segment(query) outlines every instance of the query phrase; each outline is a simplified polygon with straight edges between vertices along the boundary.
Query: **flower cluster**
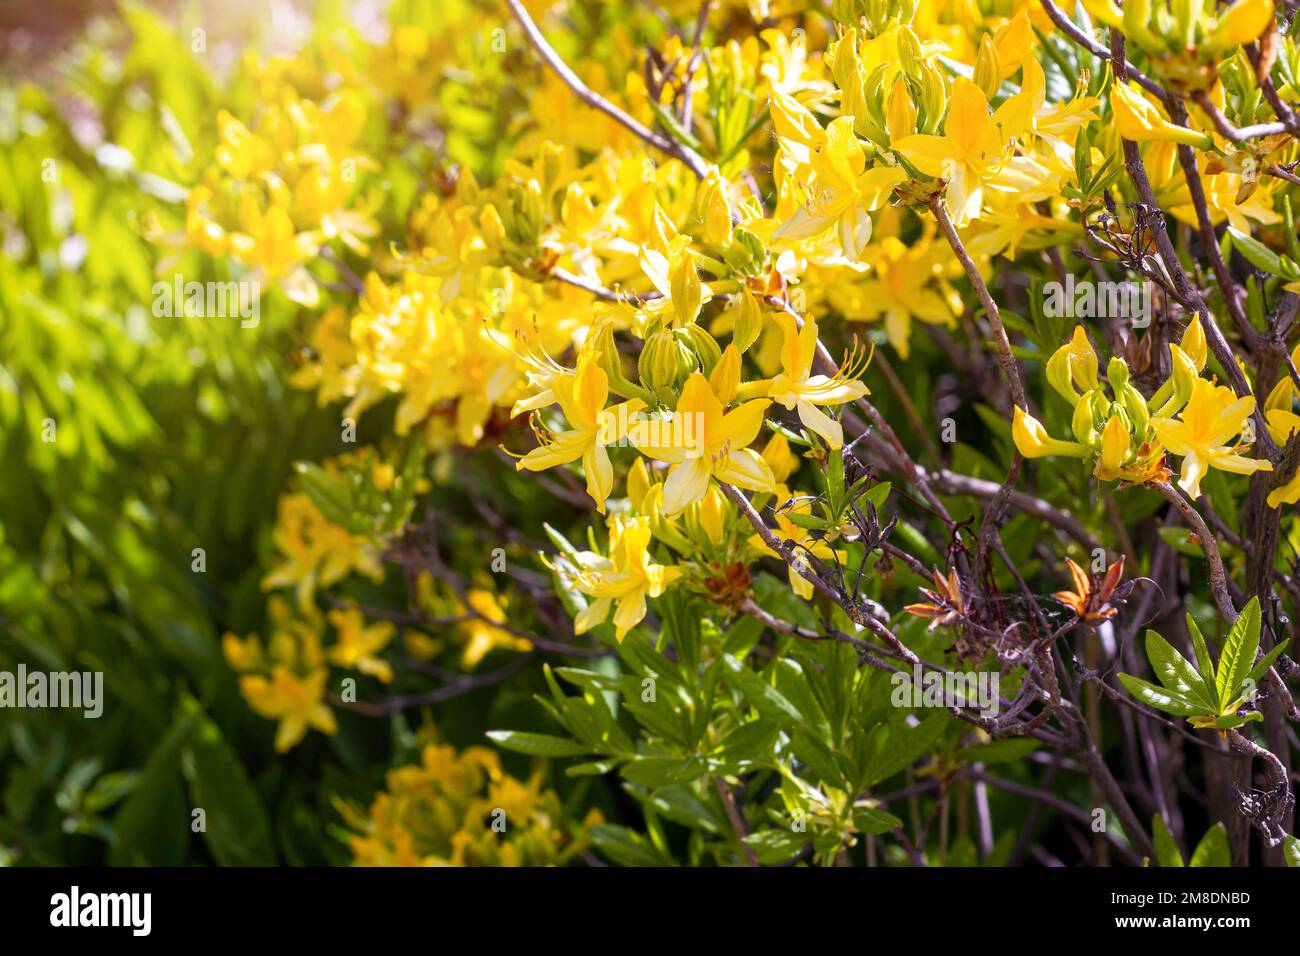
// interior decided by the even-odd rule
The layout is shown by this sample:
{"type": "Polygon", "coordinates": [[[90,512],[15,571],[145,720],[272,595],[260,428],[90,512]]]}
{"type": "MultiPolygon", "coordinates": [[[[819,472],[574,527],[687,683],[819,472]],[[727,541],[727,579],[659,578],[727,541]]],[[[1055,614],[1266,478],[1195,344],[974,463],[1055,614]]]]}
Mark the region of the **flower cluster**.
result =
{"type": "Polygon", "coordinates": [[[1166,452],[1183,458],[1179,485],[1194,499],[1201,495],[1201,482],[1210,467],[1245,475],[1272,470],[1272,462],[1243,455],[1253,441],[1254,396],[1237,397],[1231,390],[1200,376],[1207,359],[1207,344],[1198,319],[1192,319],[1179,345],[1169,345],[1172,373],[1148,400],[1132,383],[1128,366],[1120,357],[1111,358],[1106,371],[1109,398],[1100,378],[1099,361],[1082,326],[1076,328],[1071,342],[1057,351],[1045,365],[1049,385],[1073,406],[1071,425],[1076,441],[1053,439],[1039,421],[1017,406],[1014,412],[1013,436],[1019,452],[1027,458],[1061,455],[1088,460],[1100,480],[1141,484],[1167,480],[1166,452]]]}
{"type": "Polygon", "coordinates": [[[446,744],[428,743],[423,748],[418,763],[388,771],[386,789],[375,797],[368,811],[345,802],[339,807],[354,834],[349,840],[355,866],[544,866],[564,864],[586,848],[585,830],[602,819],[596,810],[570,833],[558,796],[542,786],[543,767],[538,766],[526,781],[503,772],[496,752],[480,746],[459,750],[446,744]]]}

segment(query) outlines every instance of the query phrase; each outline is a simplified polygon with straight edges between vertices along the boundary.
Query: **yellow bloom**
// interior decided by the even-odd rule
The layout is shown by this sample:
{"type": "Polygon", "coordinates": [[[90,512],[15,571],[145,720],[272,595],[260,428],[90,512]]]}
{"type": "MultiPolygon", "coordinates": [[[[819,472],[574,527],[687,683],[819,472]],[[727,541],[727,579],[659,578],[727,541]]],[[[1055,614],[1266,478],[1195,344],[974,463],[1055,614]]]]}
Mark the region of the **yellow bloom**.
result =
{"type": "MultiPolygon", "coordinates": [[[[826,561],[836,558],[844,559],[844,555],[838,555],[821,536],[815,537],[812,531],[798,525],[790,518],[791,514],[808,516],[812,514],[812,499],[804,496],[793,500],[788,507],[782,506],[775,510],[776,527],[775,532],[779,540],[795,542],[794,559],[788,567],[788,580],[792,589],[797,595],[806,600],[810,599],[814,592],[814,585],[798,571],[799,567],[805,566],[802,556],[806,550],[819,559],[826,561]]],[[[759,534],[753,534],[748,543],[760,553],[772,557],[780,557],[770,548],[759,534]]]]}
{"type": "Polygon", "coordinates": [[[829,301],[848,317],[874,319],[883,316],[885,332],[889,342],[903,359],[909,358],[913,319],[935,325],[952,326],[962,307],[960,298],[948,283],[948,278],[960,272],[961,266],[945,244],[932,242],[933,228],[928,218],[919,237],[906,243],[893,235],[882,235],[878,242],[874,242],[866,254],[872,270],[858,283],[831,282],[827,291],[829,301]]]}
{"type": "Polygon", "coordinates": [[[816,407],[844,404],[869,394],[866,386],[852,377],[857,369],[842,367],[832,376],[810,374],[817,353],[818,329],[815,320],[807,319],[800,330],[794,316],[782,311],[775,316],[783,331],[784,340],[781,354],[782,370],[773,380],[768,394],[773,400],[788,409],[796,409],[803,424],[826,440],[832,450],[843,446],[843,434],[841,425],[816,407]]]}
{"type": "Polygon", "coordinates": [[[1165,119],[1160,109],[1152,103],[1138,90],[1126,84],[1116,82],[1111,85],[1110,99],[1115,126],[1121,137],[1136,142],[1173,142],[1207,149],[1213,147],[1213,140],[1206,134],[1176,125],[1165,119]]]}
{"type": "Polygon", "coordinates": [[[324,690],[328,672],[324,667],[312,671],[303,678],[296,677],[286,666],[276,666],[269,680],[261,675],[247,675],[240,679],[241,691],[252,709],[262,716],[279,720],[275,741],[275,749],[279,752],[286,752],[299,742],[311,727],[327,734],[335,734],[337,727],[333,713],[324,702],[324,690]]]}
{"type": "Polygon", "coordinates": [[[263,590],[295,585],[299,606],[305,606],[311,603],[317,587],[329,587],[355,571],[377,581],[383,575],[378,549],[368,540],[330,522],[305,493],[282,495],[272,538],[281,559],[262,579],[263,590]]]}
{"type": "Polygon", "coordinates": [[[575,620],[575,632],[581,634],[604,622],[612,605],[616,605],[614,619],[617,640],[621,641],[646,615],[646,598],[660,596],[668,584],[681,575],[678,569],[653,563],[648,552],[651,541],[650,520],[644,517],[630,518],[615,516],[610,521],[609,558],[590,552],[580,552],[578,570],[572,576],[572,585],[578,591],[595,599],[575,620]]]}
{"type": "Polygon", "coordinates": [[[240,205],[240,231],[229,235],[229,249],[239,260],[258,267],[248,282],[257,283],[263,280],[280,283],[285,293],[293,302],[309,307],[315,307],[319,300],[319,289],[303,264],[319,251],[319,238],[313,232],[298,232],[285,208],[276,202],[263,212],[249,195],[240,205]]]}
{"type": "Polygon", "coordinates": [[[1274,7],[1272,0],[1237,0],[1220,16],[1205,45],[1210,52],[1222,52],[1234,47],[1252,42],[1260,37],[1264,30],[1273,25],[1274,7]]]}
{"type": "Polygon", "coordinates": [[[764,399],[747,402],[726,413],[705,376],[696,372],[684,383],[674,416],[678,434],[693,440],[676,442],[671,446],[638,444],[638,448],[646,455],[673,465],[664,487],[663,510],[671,516],[704,497],[711,478],[755,491],[770,491],[773,486],[772,470],[759,454],[748,447],[755,439],[762,425],[764,412],[770,402],[764,399]]]}
{"type": "Polygon", "coordinates": [[[871,236],[872,222],[868,212],[882,206],[893,188],[906,178],[898,168],[883,166],[867,169],[865,150],[853,131],[853,118],[840,116],[827,127],[823,142],[812,152],[810,163],[815,179],[808,189],[807,201],[773,233],[773,239],[808,239],[835,230],[845,258],[852,262],[859,262],[871,236]]]}
{"type": "Polygon", "coordinates": [[[1162,444],[1173,453],[1184,457],[1179,485],[1193,498],[1199,497],[1201,481],[1210,466],[1234,473],[1245,474],[1273,470],[1270,461],[1245,458],[1239,453],[1249,442],[1231,447],[1227,443],[1241,434],[1254,409],[1254,396],[1236,397],[1228,387],[1216,386],[1207,380],[1198,378],[1193,388],[1191,397],[1183,408],[1179,419],[1153,418],[1150,423],[1162,444]]]}
{"type": "Polygon", "coordinates": [[[948,180],[946,201],[955,224],[960,226],[980,216],[984,186],[1006,159],[1010,142],[1024,130],[1032,116],[1020,94],[1010,97],[990,116],[987,98],[976,84],[958,76],[953,83],[943,135],[919,134],[905,137],[893,145],[894,149],[923,174],[948,180]]]}
{"type": "Polygon", "coordinates": [[[327,616],[337,631],[337,643],[329,649],[327,656],[330,662],[339,667],[358,670],[362,673],[371,675],[386,683],[392,680],[392,669],[388,662],[377,656],[390,642],[396,631],[395,625],[389,621],[379,621],[367,626],[362,612],[358,608],[332,609],[327,616]]]}
{"type": "Polygon", "coordinates": [[[458,629],[466,640],[461,657],[461,666],[468,670],[475,668],[490,651],[497,648],[525,652],[532,650],[532,642],[500,626],[507,623],[507,615],[501,603],[493,592],[482,588],[470,588],[466,594],[468,603],[475,613],[459,625],[458,629]]]}
{"type": "Polygon", "coordinates": [[[1012,433],[1014,442],[1021,455],[1029,459],[1055,455],[1060,455],[1078,458],[1089,458],[1094,453],[1092,449],[1080,443],[1058,440],[1051,437],[1041,423],[1018,406],[1014,410],[1012,433]]]}
{"type": "Polygon", "coordinates": [[[607,374],[596,362],[596,356],[589,353],[581,358],[576,374],[557,376],[553,384],[554,395],[572,428],[546,437],[545,442],[518,461],[517,470],[540,471],[581,458],[587,483],[587,490],[602,515],[613,486],[613,469],[605,445],[619,440],[625,435],[628,416],[644,408],[644,403],[636,399],[605,409],[609,391],[607,374]]]}

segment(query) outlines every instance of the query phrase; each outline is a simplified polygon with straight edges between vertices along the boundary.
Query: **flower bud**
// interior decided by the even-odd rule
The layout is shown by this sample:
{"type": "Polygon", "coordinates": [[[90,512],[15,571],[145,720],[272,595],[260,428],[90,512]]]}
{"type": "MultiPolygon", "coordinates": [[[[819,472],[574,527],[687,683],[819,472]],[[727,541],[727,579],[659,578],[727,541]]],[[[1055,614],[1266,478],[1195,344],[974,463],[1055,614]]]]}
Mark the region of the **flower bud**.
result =
{"type": "Polygon", "coordinates": [[[699,313],[702,301],[701,282],[692,256],[688,253],[683,253],[675,264],[670,276],[670,281],[672,301],[677,317],[673,324],[678,325],[693,324],[699,313]]]}
{"type": "Polygon", "coordinates": [[[1101,437],[1101,446],[1097,470],[1098,475],[1105,478],[1114,477],[1122,466],[1128,454],[1130,445],[1130,435],[1120,414],[1115,414],[1109,419],[1101,437]]]}
{"type": "Polygon", "coordinates": [[[907,82],[901,77],[896,79],[890,93],[886,115],[886,128],[891,142],[916,133],[917,112],[912,100],[907,82]]]}
{"type": "Polygon", "coordinates": [[[981,89],[987,100],[992,100],[996,95],[1001,84],[1001,69],[997,51],[989,34],[985,34],[978,49],[973,75],[973,82],[981,89]]]}
{"type": "Polygon", "coordinates": [[[915,80],[920,80],[922,66],[924,59],[922,48],[920,42],[910,26],[902,26],[899,30],[897,36],[897,44],[899,60],[899,65],[905,74],[915,80]]]}
{"type": "Polygon", "coordinates": [[[1107,377],[1114,395],[1119,396],[1130,380],[1130,372],[1126,363],[1120,357],[1112,357],[1108,363],[1107,372],[1107,377]]]}
{"type": "Polygon", "coordinates": [[[715,246],[722,247],[730,243],[732,235],[732,227],[725,189],[719,171],[714,166],[701,185],[697,195],[698,215],[704,226],[704,234],[706,241],[715,246]]]}
{"type": "Polygon", "coordinates": [[[706,331],[695,323],[674,330],[679,342],[686,347],[688,356],[692,356],[687,374],[698,364],[706,376],[711,374],[721,358],[721,350],[716,340],[706,331]]]}
{"type": "Polygon", "coordinates": [[[717,397],[724,405],[732,400],[739,386],[741,377],[741,357],[740,352],[734,343],[728,345],[710,375],[710,386],[717,397]]]}
{"type": "Polygon", "coordinates": [[[661,328],[650,336],[645,343],[638,361],[638,370],[642,384],[667,404],[675,404],[677,387],[686,377],[694,366],[693,356],[681,346],[671,329],[661,328]]]}
{"type": "Polygon", "coordinates": [[[921,101],[924,117],[921,132],[927,134],[937,133],[947,107],[947,88],[943,75],[935,64],[927,61],[922,65],[921,76],[922,97],[921,101]]]}

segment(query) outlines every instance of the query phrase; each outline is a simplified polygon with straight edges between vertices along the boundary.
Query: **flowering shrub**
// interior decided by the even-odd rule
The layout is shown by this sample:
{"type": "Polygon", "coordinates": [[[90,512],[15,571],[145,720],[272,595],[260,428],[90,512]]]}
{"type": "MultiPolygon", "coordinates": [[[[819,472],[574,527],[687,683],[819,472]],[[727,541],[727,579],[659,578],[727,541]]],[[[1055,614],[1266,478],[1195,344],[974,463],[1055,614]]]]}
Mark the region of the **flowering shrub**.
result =
{"type": "Polygon", "coordinates": [[[2,186],[0,411],[8,443],[0,559],[5,660],[29,658],[50,634],[49,661],[107,669],[119,651],[146,657],[144,677],[110,669],[110,730],[42,767],[31,738],[69,731],[24,719],[9,735],[20,809],[1,819],[0,848],[12,856],[384,865],[948,865],[1295,862],[1289,639],[1297,608],[1300,250],[1292,204],[1300,195],[1300,35],[1293,4],[1053,0],[615,3],[455,0],[323,12],[281,51],[219,56],[244,40],[132,7],[105,25],[130,51],[113,68],[74,50],[66,65],[94,91],[90,129],[63,135],[76,95],[59,75],[7,90],[10,187],[2,186]],[[143,820],[204,799],[216,827],[146,836],[143,820]],[[57,778],[61,819],[22,809],[57,778]]]}

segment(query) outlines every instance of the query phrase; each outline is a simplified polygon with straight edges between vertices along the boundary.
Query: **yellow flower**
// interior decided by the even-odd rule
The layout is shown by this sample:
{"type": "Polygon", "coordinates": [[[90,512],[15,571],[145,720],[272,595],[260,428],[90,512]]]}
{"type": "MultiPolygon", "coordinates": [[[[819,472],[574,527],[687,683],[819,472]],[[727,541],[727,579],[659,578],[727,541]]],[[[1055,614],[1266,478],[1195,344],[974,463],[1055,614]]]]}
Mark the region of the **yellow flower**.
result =
{"type": "Polygon", "coordinates": [[[817,353],[818,329],[814,319],[804,320],[802,331],[789,311],[776,314],[784,336],[781,355],[782,371],[773,380],[768,394],[773,400],[788,409],[796,409],[803,424],[826,440],[832,450],[843,446],[843,434],[841,425],[816,407],[843,404],[865,396],[868,392],[867,387],[853,377],[861,370],[843,366],[832,376],[810,374],[817,353]]]}
{"type": "Polygon", "coordinates": [[[1208,149],[1213,147],[1213,140],[1206,134],[1176,125],[1165,119],[1159,108],[1152,103],[1138,90],[1126,84],[1116,82],[1111,85],[1111,105],[1115,126],[1121,137],[1136,142],[1173,142],[1208,149]]]}
{"type": "Polygon", "coordinates": [[[317,254],[320,245],[318,237],[313,232],[298,232],[285,208],[276,202],[263,211],[249,195],[240,205],[240,231],[229,234],[229,246],[232,254],[245,263],[258,266],[249,283],[256,283],[263,280],[280,283],[286,295],[295,303],[314,308],[319,300],[319,288],[304,266],[305,262],[317,254]]]}
{"type": "Polygon", "coordinates": [[[395,625],[389,621],[380,621],[367,626],[362,612],[358,608],[332,609],[327,616],[337,631],[337,643],[329,649],[327,656],[330,662],[339,667],[358,670],[362,673],[371,675],[386,683],[392,680],[392,669],[389,663],[376,655],[386,647],[396,632],[395,625]]]}
{"type": "Polygon", "coordinates": [[[499,625],[507,623],[507,615],[496,595],[484,588],[470,588],[466,594],[468,603],[475,613],[457,627],[466,640],[461,657],[461,665],[468,670],[475,668],[490,651],[497,648],[525,652],[532,650],[532,643],[499,625]]]}
{"type": "Polygon", "coordinates": [[[335,734],[337,727],[333,713],[324,702],[324,691],[328,670],[319,667],[300,679],[284,666],[276,666],[269,680],[261,675],[247,675],[240,679],[241,691],[252,709],[263,717],[279,720],[275,741],[275,749],[279,752],[286,752],[299,742],[311,727],[327,734],[335,734]]]}
{"type": "Polygon", "coordinates": [[[578,570],[572,576],[572,585],[577,591],[596,599],[575,619],[575,632],[581,634],[604,622],[608,615],[612,604],[616,604],[614,619],[617,640],[621,641],[646,615],[646,598],[660,596],[667,585],[681,575],[678,569],[653,563],[648,552],[651,539],[650,519],[644,517],[628,518],[616,516],[610,520],[609,558],[591,552],[580,552],[578,570]]]}
{"type": "Polygon", "coordinates": [[[1198,378],[1194,384],[1191,397],[1183,408],[1179,419],[1153,418],[1150,422],[1162,444],[1173,453],[1184,457],[1179,484],[1193,499],[1199,497],[1201,481],[1210,466],[1234,473],[1245,474],[1273,470],[1270,461],[1245,458],[1239,453],[1248,443],[1229,447],[1226,443],[1240,435],[1255,407],[1254,396],[1237,397],[1228,387],[1216,386],[1207,380],[1198,378]]]}
{"type": "Polygon", "coordinates": [[[1059,440],[1052,438],[1040,422],[1017,406],[1014,411],[1012,434],[1014,442],[1021,455],[1030,459],[1054,455],[1060,455],[1078,458],[1090,458],[1094,450],[1080,443],[1059,440]]]}
{"type": "Polygon", "coordinates": [[[827,291],[830,300],[844,315],[874,319],[883,315],[886,337],[902,359],[909,358],[913,319],[918,319],[929,324],[952,326],[962,307],[961,300],[946,280],[962,269],[946,244],[932,242],[933,227],[927,218],[921,235],[906,244],[894,235],[884,235],[870,247],[866,256],[872,270],[858,283],[831,282],[827,291]]]}
{"type": "MultiPolygon", "coordinates": [[[[812,531],[797,524],[788,516],[792,514],[807,516],[812,514],[812,498],[801,496],[775,510],[776,525],[775,532],[779,540],[795,542],[794,559],[788,567],[788,580],[792,590],[806,601],[813,596],[815,586],[800,573],[799,568],[806,565],[802,557],[805,550],[821,560],[844,559],[843,555],[837,554],[820,535],[815,537],[812,531]]],[[[754,534],[749,540],[749,544],[762,554],[774,557],[780,557],[770,548],[759,534],[754,534]]]]}
{"type": "Polygon", "coordinates": [[[919,134],[905,137],[892,145],[894,149],[924,175],[948,180],[946,200],[955,224],[960,226],[980,216],[984,186],[1006,159],[1010,142],[1024,130],[1032,116],[1027,107],[1028,100],[1019,98],[1022,94],[1010,97],[990,116],[987,98],[976,84],[958,76],[953,83],[943,135],[919,134]]]}
{"type": "Polygon", "coordinates": [[[1210,53],[1219,53],[1234,47],[1247,44],[1259,38],[1266,28],[1273,25],[1274,7],[1272,0],[1237,0],[1220,17],[1203,47],[1210,53]]]}
{"type": "Polygon", "coordinates": [[[759,454],[748,447],[758,435],[769,400],[764,399],[747,402],[726,413],[705,376],[697,372],[689,378],[683,387],[673,419],[677,435],[683,439],[670,445],[637,444],[645,455],[674,465],[664,486],[663,511],[672,516],[705,496],[711,478],[755,491],[771,491],[773,486],[772,470],[759,454]]]}
{"type": "Polygon", "coordinates": [[[896,168],[881,165],[867,170],[865,150],[853,131],[853,118],[840,116],[828,126],[820,146],[812,152],[810,161],[815,180],[808,188],[807,201],[773,233],[773,239],[808,239],[835,229],[845,258],[852,262],[859,262],[871,236],[872,222],[868,212],[882,206],[893,188],[905,179],[903,172],[896,168]]]}
{"type": "Polygon", "coordinates": [[[330,522],[305,493],[282,495],[272,538],[281,559],[262,579],[263,590],[295,585],[299,605],[304,607],[311,602],[317,587],[328,587],[354,572],[379,580],[383,574],[378,550],[370,541],[330,522]]]}
{"type": "Polygon", "coordinates": [[[558,376],[553,384],[554,394],[571,428],[546,437],[545,442],[518,461],[517,470],[541,471],[582,458],[588,493],[596,503],[599,513],[605,513],[605,503],[613,489],[613,468],[605,446],[626,436],[629,416],[645,407],[644,403],[636,399],[605,409],[609,391],[607,374],[596,362],[596,355],[589,353],[581,358],[575,375],[558,376]]]}

